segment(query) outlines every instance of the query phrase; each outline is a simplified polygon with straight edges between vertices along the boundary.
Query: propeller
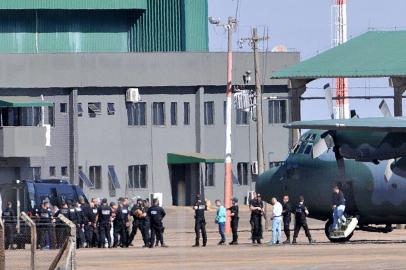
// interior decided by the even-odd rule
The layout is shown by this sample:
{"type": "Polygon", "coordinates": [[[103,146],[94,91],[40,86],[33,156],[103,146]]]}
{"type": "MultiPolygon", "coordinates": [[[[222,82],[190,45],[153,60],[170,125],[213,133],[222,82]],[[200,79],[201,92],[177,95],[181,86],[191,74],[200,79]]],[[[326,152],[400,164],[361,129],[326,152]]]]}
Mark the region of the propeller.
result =
{"type": "Polygon", "coordinates": [[[393,117],[393,116],[385,100],[382,100],[380,104],[379,103],[379,108],[384,117],[393,117]]]}
{"type": "Polygon", "coordinates": [[[334,119],[334,115],[333,98],[333,93],[332,88],[331,88],[329,83],[328,83],[326,84],[325,84],[323,88],[324,88],[325,100],[326,100],[330,115],[331,119],[334,119]]]}
{"type": "MultiPolygon", "coordinates": [[[[392,176],[393,176],[392,165],[395,161],[395,159],[389,159],[387,163],[384,174],[384,178],[386,182],[389,182],[392,176]]],[[[380,102],[379,107],[379,108],[384,117],[393,117],[388,105],[384,99],[380,102]]]]}

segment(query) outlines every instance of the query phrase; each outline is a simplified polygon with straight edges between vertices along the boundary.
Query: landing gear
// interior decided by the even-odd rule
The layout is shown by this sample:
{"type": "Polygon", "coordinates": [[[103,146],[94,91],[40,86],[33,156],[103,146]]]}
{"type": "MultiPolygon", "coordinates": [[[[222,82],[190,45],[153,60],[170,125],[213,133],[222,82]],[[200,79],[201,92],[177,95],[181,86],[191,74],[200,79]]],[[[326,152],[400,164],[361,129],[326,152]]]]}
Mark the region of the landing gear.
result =
{"type": "Polygon", "coordinates": [[[353,232],[351,232],[348,236],[340,238],[332,237],[331,238],[331,233],[332,229],[333,221],[332,219],[329,219],[325,225],[325,234],[327,238],[328,238],[330,242],[335,243],[342,243],[347,242],[352,238],[353,234],[353,232]]]}

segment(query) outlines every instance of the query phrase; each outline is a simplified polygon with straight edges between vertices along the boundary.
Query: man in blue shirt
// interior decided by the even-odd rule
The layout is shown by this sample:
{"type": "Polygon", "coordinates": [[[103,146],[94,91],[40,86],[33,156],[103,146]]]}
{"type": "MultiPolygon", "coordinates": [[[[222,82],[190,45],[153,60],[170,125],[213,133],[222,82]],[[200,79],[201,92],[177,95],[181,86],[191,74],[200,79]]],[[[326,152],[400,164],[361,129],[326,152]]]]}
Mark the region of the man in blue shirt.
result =
{"type": "Polygon", "coordinates": [[[218,245],[225,245],[226,240],[225,236],[225,232],[226,214],[226,210],[224,206],[222,204],[220,200],[216,200],[215,202],[217,209],[216,217],[215,219],[215,223],[218,224],[219,228],[219,233],[221,237],[221,239],[218,245]]]}
{"type": "Polygon", "coordinates": [[[333,188],[332,202],[333,214],[333,230],[338,230],[341,226],[341,225],[346,223],[346,219],[344,215],[345,209],[345,203],[346,201],[343,193],[340,189],[338,185],[335,185],[333,188]]]}

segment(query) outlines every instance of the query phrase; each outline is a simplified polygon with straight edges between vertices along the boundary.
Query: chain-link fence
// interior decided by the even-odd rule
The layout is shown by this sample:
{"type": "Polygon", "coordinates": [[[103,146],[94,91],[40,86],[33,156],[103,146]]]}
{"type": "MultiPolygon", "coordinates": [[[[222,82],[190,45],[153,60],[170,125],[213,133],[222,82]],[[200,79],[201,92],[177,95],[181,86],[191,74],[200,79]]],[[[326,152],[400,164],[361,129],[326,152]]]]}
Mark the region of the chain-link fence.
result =
{"type": "Polygon", "coordinates": [[[60,217],[50,220],[50,222],[39,219],[29,217],[23,213],[19,219],[15,218],[10,218],[4,221],[3,228],[4,235],[5,265],[5,269],[21,270],[30,269],[40,270],[45,269],[74,269],[75,229],[71,229],[70,225],[70,221],[60,217]]]}

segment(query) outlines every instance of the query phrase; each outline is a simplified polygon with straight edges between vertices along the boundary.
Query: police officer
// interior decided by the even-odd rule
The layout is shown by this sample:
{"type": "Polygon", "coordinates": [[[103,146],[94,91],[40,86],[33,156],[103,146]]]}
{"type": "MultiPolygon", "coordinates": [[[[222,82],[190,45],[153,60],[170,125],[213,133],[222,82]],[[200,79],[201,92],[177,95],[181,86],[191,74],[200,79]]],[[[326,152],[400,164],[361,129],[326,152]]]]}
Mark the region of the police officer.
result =
{"type": "Polygon", "coordinates": [[[5,234],[4,232],[5,238],[5,249],[14,249],[14,241],[16,230],[16,215],[13,209],[12,208],[12,204],[9,200],[9,202],[7,202],[7,206],[4,210],[2,214],[2,218],[5,226],[5,234]]]}
{"type": "Polygon", "coordinates": [[[128,207],[125,203],[123,198],[119,198],[119,204],[116,211],[116,215],[113,223],[114,233],[114,242],[113,247],[117,247],[119,245],[122,247],[128,247],[127,230],[128,214],[128,207]],[[119,242],[119,238],[120,236],[120,240],[119,242]]]}
{"type": "Polygon", "coordinates": [[[40,245],[42,249],[50,249],[51,247],[51,231],[53,219],[52,216],[52,212],[50,208],[49,207],[49,203],[48,201],[44,201],[38,211],[39,223],[39,229],[41,237],[40,238],[40,245]]]}
{"type": "Polygon", "coordinates": [[[291,220],[292,208],[291,204],[289,200],[289,196],[287,195],[286,194],[283,198],[283,210],[282,214],[283,216],[284,234],[285,232],[286,240],[282,243],[286,244],[290,244],[290,226],[291,220]]]}
{"type": "MultiPolygon", "coordinates": [[[[56,242],[57,248],[61,248],[68,237],[69,235],[69,227],[63,222],[59,219],[57,219],[55,228],[56,232],[56,242]]],[[[68,219],[70,217],[68,204],[66,202],[62,202],[62,206],[61,207],[54,215],[56,219],[60,214],[64,216],[68,219]]]]}
{"type": "Polygon", "coordinates": [[[147,215],[149,207],[150,207],[149,202],[148,200],[143,200],[142,202],[142,206],[141,211],[142,209],[141,220],[141,231],[144,244],[143,248],[148,247],[149,247],[150,239],[150,217],[147,215]]]}
{"type": "Polygon", "coordinates": [[[195,217],[194,215],[195,221],[195,232],[196,236],[195,241],[195,245],[192,247],[199,247],[200,234],[200,230],[201,232],[203,241],[202,246],[205,247],[207,243],[206,223],[205,218],[205,211],[207,211],[207,207],[206,203],[201,200],[200,194],[196,194],[196,201],[193,207],[195,211],[195,217]]]}
{"type": "Polygon", "coordinates": [[[307,222],[307,218],[306,218],[309,213],[309,212],[304,202],[304,198],[305,197],[301,196],[299,198],[299,202],[295,209],[295,223],[294,234],[292,244],[296,244],[297,242],[296,240],[301,227],[305,230],[305,233],[309,241],[309,243],[313,243],[315,242],[312,238],[309,230],[307,222]]]}
{"type": "Polygon", "coordinates": [[[252,242],[253,244],[258,243],[256,244],[261,244],[262,234],[262,223],[263,207],[264,207],[263,203],[261,199],[261,195],[259,194],[254,194],[254,198],[250,201],[250,205],[249,205],[251,212],[252,235],[252,242]]]}
{"type": "Polygon", "coordinates": [[[142,208],[142,201],[144,201],[140,198],[137,198],[137,200],[136,202],[131,209],[130,213],[133,218],[132,224],[132,228],[128,241],[128,245],[131,245],[136,235],[138,230],[139,230],[142,232],[141,226],[142,208]]]}
{"type": "Polygon", "coordinates": [[[88,248],[89,247],[96,247],[98,244],[98,233],[96,223],[96,218],[98,210],[97,207],[97,200],[93,198],[85,209],[84,211],[86,216],[87,224],[85,224],[85,236],[88,248]]]}
{"type": "Polygon", "coordinates": [[[110,234],[111,224],[110,224],[112,216],[112,211],[111,207],[107,204],[107,200],[105,197],[102,201],[101,205],[98,209],[98,213],[96,218],[97,226],[98,224],[99,238],[99,248],[103,248],[105,244],[105,240],[107,239],[108,245],[108,247],[111,247],[111,238],[110,234]]]}
{"type": "MultiPolygon", "coordinates": [[[[84,224],[87,223],[86,217],[82,209],[82,206],[80,202],[76,202],[75,207],[75,209],[77,217],[76,227],[77,229],[77,246],[78,248],[85,247],[86,245],[86,241],[84,233],[84,224]]],[[[84,202],[83,198],[82,197],[82,202],[84,202]]]]}
{"type": "Polygon", "coordinates": [[[163,208],[159,206],[159,200],[157,199],[153,199],[152,205],[148,210],[147,214],[150,219],[151,235],[149,247],[154,248],[155,238],[157,238],[161,244],[161,247],[168,247],[164,244],[163,235],[163,231],[164,229],[162,221],[163,219],[166,215],[166,213],[163,208]]]}
{"type": "Polygon", "coordinates": [[[232,201],[232,205],[228,210],[230,211],[231,223],[232,237],[232,241],[228,244],[233,245],[238,245],[238,229],[239,217],[239,213],[238,198],[233,198],[232,201]]]}

